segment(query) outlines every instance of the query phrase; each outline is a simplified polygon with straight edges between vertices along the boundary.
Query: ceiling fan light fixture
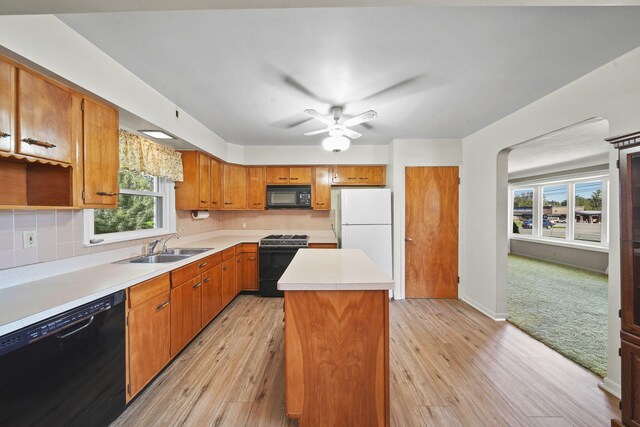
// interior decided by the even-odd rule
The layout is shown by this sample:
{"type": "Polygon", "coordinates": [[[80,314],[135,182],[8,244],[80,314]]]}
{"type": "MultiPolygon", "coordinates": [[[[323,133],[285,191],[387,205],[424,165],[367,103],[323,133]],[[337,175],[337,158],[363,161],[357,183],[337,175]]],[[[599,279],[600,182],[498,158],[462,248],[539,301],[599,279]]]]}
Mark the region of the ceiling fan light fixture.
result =
{"type": "Polygon", "coordinates": [[[328,151],[338,152],[347,150],[350,145],[350,140],[343,136],[331,136],[324,139],[322,144],[324,149],[328,151]]]}
{"type": "Polygon", "coordinates": [[[330,130],[329,131],[329,135],[332,137],[337,137],[344,136],[343,130],[339,128],[334,128],[330,130]]]}

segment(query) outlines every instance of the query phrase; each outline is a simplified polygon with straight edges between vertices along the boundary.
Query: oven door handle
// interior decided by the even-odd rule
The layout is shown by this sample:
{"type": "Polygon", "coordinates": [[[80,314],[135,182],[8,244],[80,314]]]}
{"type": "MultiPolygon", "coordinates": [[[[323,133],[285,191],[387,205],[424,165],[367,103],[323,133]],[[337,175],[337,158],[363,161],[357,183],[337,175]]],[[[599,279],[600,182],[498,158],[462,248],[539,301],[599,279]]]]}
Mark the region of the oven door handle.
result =
{"type": "Polygon", "coordinates": [[[56,334],[56,338],[63,339],[64,339],[75,334],[88,327],[93,323],[95,316],[91,316],[91,318],[89,318],[87,323],[71,332],[64,334],[56,334]]]}

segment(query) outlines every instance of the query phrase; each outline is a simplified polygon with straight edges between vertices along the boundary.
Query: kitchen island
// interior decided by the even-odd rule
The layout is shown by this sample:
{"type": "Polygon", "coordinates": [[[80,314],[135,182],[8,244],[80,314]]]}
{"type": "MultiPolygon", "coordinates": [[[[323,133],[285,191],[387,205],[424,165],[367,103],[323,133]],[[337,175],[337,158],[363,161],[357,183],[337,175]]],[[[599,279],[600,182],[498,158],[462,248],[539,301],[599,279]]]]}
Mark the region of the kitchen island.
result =
{"type": "Polygon", "coordinates": [[[286,409],[288,417],[298,419],[299,426],[389,426],[389,291],[393,286],[393,280],[383,272],[360,249],[300,249],[278,283],[278,289],[285,292],[285,363],[286,409]]]}

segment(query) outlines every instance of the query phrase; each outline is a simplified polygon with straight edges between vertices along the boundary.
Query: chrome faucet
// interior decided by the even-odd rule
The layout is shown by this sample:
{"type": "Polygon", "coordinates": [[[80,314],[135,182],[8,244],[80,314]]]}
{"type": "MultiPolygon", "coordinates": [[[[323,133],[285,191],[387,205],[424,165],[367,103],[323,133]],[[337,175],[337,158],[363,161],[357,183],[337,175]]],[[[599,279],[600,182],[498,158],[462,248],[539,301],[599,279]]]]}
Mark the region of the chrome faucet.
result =
{"type": "Polygon", "coordinates": [[[179,238],[176,233],[174,233],[164,240],[163,246],[162,248],[162,252],[168,252],[167,243],[171,238],[176,237],[176,239],[180,239],[179,238]]]}
{"type": "Polygon", "coordinates": [[[153,254],[157,245],[161,242],[161,239],[157,239],[153,241],[151,241],[148,245],[148,252],[149,254],[153,254]]]}

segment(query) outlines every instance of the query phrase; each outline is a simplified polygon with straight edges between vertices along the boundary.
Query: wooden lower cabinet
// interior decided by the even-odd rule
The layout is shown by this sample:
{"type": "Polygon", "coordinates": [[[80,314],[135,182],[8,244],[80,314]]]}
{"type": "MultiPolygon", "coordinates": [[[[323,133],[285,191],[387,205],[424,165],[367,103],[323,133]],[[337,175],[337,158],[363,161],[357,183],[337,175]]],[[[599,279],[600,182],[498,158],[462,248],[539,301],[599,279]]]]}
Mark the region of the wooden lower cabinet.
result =
{"type": "Polygon", "coordinates": [[[640,346],[634,344],[625,340],[624,335],[621,341],[622,371],[621,393],[623,397],[622,408],[622,419],[623,425],[636,427],[640,426],[640,414],[638,402],[640,402],[640,391],[637,386],[640,381],[640,346]]]}
{"type": "Polygon", "coordinates": [[[169,275],[165,274],[130,288],[128,297],[129,309],[127,316],[127,348],[128,384],[126,397],[127,402],[133,397],[162,370],[170,360],[170,308],[169,275]]]}
{"type": "Polygon", "coordinates": [[[202,327],[206,326],[223,308],[222,299],[222,268],[219,261],[215,266],[202,273],[202,327]]]}
{"type": "Polygon", "coordinates": [[[182,283],[175,287],[171,291],[171,356],[173,357],[183,349],[186,345],[201,329],[202,324],[201,317],[201,290],[202,282],[200,276],[182,283]]]}
{"type": "Polygon", "coordinates": [[[256,291],[259,289],[258,278],[258,256],[257,252],[251,252],[242,254],[243,260],[242,264],[243,270],[243,274],[242,276],[243,280],[241,289],[244,290],[256,291]]]}
{"type": "Polygon", "coordinates": [[[235,298],[236,294],[236,284],[235,267],[236,263],[235,254],[233,254],[233,248],[231,248],[231,255],[225,260],[223,254],[222,271],[222,303],[224,307],[235,298]]]}

